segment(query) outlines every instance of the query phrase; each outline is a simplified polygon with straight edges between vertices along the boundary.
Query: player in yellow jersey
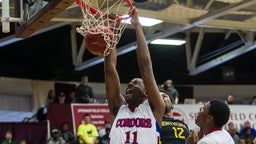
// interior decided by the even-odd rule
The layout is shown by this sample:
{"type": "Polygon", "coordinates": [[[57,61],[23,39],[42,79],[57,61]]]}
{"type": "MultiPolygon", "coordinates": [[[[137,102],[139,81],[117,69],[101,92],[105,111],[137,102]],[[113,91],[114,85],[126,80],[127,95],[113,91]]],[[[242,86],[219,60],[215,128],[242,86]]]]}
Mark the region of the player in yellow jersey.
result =
{"type": "Polygon", "coordinates": [[[167,92],[163,90],[160,90],[160,94],[165,104],[165,112],[162,121],[161,125],[162,127],[161,136],[161,140],[160,144],[185,144],[187,138],[189,134],[189,129],[187,125],[182,121],[173,117],[173,107],[172,102],[167,92]]]}

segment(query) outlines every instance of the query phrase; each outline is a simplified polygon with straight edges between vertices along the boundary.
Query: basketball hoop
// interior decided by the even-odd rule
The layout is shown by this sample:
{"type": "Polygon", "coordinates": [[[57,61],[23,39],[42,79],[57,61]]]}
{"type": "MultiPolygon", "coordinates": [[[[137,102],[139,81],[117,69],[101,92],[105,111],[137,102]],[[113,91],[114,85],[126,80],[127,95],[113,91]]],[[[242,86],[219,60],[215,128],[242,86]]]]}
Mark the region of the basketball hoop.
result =
{"type": "Polygon", "coordinates": [[[106,43],[106,48],[105,48],[103,56],[107,56],[119,41],[121,36],[123,32],[127,26],[127,22],[123,22],[126,21],[131,17],[129,15],[134,9],[133,5],[130,0],[76,0],[76,2],[80,7],[82,11],[84,18],[80,27],[76,28],[77,32],[86,37],[87,34],[93,34],[97,35],[101,34],[103,36],[104,40],[106,43]],[[102,26],[96,31],[91,29],[93,29],[99,26],[102,26]],[[104,30],[107,26],[110,30],[108,31],[104,30]]]}

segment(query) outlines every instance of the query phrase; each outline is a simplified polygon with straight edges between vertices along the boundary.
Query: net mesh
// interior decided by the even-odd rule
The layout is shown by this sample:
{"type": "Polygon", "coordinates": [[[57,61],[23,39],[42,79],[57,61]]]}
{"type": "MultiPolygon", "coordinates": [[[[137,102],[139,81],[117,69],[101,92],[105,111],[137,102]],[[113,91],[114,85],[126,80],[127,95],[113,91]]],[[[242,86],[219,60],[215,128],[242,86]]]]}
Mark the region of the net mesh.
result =
{"type": "Polygon", "coordinates": [[[132,5],[129,0],[76,0],[76,2],[80,7],[82,11],[84,18],[80,27],[76,28],[76,31],[85,37],[88,33],[93,34],[101,34],[103,37],[106,43],[106,48],[103,55],[105,56],[109,54],[110,52],[115,46],[119,41],[123,32],[127,26],[129,19],[129,15],[133,9],[132,5]],[[105,29],[107,26],[110,30],[111,31],[106,31],[105,29]],[[91,30],[98,26],[97,30],[91,30]]]}

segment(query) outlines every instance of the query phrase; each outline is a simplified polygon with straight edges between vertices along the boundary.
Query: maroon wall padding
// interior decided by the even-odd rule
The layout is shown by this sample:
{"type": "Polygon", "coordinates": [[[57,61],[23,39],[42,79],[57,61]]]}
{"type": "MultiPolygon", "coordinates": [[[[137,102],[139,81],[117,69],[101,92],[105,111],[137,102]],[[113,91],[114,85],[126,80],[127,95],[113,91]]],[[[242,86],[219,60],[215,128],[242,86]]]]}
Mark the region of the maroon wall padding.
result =
{"type": "Polygon", "coordinates": [[[61,125],[65,122],[67,122],[70,130],[73,130],[72,115],[71,109],[71,105],[69,104],[50,104],[47,108],[47,118],[50,122],[50,129],[52,130],[56,128],[57,129],[61,129],[61,125]]]}

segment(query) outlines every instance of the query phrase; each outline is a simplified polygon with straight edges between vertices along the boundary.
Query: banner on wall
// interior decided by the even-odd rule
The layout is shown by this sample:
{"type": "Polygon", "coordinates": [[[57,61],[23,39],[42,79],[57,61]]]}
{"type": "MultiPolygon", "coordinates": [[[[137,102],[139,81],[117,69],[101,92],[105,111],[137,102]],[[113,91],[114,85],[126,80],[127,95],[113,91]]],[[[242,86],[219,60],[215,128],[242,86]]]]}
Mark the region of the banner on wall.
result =
{"type": "Polygon", "coordinates": [[[78,127],[78,126],[83,123],[83,115],[86,113],[90,114],[91,118],[91,122],[99,129],[103,127],[104,125],[105,120],[111,121],[110,120],[110,114],[109,109],[107,104],[71,104],[72,116],[73,122],[73,126],[74,132],[76,135],[78,127]]]}
{"type": "MultiPolygon", "coordinates": [[[[84,114],[87,113],[91,114],[91,117],[92,123],[96,125],[99,130],[104,124],[105,119],[106,120],[110,120],[110,116],[109,111],[107,104],[73,104],[71,105],[72,109],[72,114],[74,131],[76,134],[78,126],[82,123],[84,114]]],[[[255,106],[247,105],[230,105],[230,110],[231,110],[229,122],[232,121],[235,125],[235,127],[239,130],[241,129],[245,121],[248,120],[251,122],[252,127],[256,129],[256,110],[255,112],[256,107],[255,106]]],[[[190,130],[199,130],[199,127],[195,124],[195,120],[198,112],[199,110],[203,105],[195,104],[191,104],[186,105],[174,105],[174,108],[173,113],[174,117],[183,121],[187,124],[190,130]]],[[[227,128],[227,125],[224,127],[227,128]]]]}
{"type": "MultiPolygon", "coordinates": [[[[250,121],[253,128],[256,129],[256,107],[251,105],[229,105],[231,111],[229,121],[227,122],[233,122],[238,131],[242,128],[245,121],[248,120],[250,121]]],[[[202,105],[197,104],[195,105],[174,105],[174,117],[179,119],[185,122],[191,130],[199,130],[199,127],[195,124],[195,120],[198,112],[199,112],[200,107],[204,106],[202,105]]],[[[226,124],[224,128],[228,129],[226,124]]]]}

